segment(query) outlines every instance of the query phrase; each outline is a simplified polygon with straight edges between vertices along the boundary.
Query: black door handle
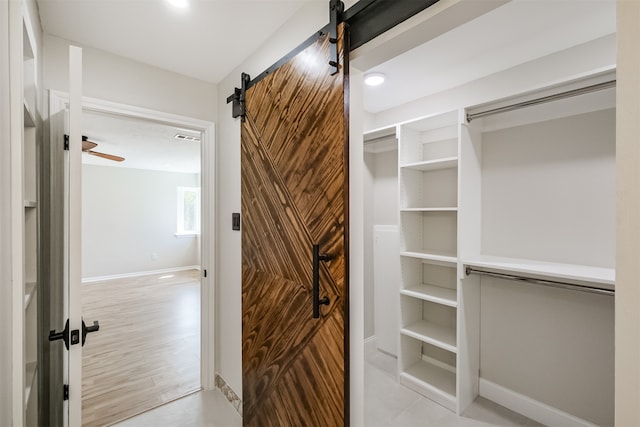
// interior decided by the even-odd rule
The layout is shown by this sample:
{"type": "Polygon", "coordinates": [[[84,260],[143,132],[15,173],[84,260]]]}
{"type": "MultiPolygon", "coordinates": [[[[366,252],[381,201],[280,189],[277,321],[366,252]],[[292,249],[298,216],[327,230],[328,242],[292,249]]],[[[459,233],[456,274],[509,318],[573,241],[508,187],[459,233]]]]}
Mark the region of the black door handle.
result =
{"type": "MultiPolygon", "coordinates": [[[[68,351],[70,345],[74,345],[79,343],[79,330],[69,330],[69,320],[67,319],[64,330],[60,332],[55,332],[55,330],[50,330],[48,339],[50,341],[63,340],[66,348],[68,351]]],[[[92,326],[87,327],[83,319],[82,324],[82,346],[84,346],[86,339],[86,335],[89,333],[95,332],[99,330],[99,325],[98,321],[94,321],[92,326]]]]}
{"type": "Polygon", "coordinates": [[[69,320],[67,319],[65,324],[65,328],[60,332],[55,332],[55,330],[50,330],[48,340],[50,341],[63,340],[65,345],[66,349],[69,350],[69,320]]]}
{"type": "Polygon", "coordinates": [[[320,299],[319,294],[319,265],[320,261],[328,261],[332,259],[331,255],[324,254],[320,254],[319,245],[315,244],[313,247],[313,290],[312,288],[313,296],[313,318],[320,318],[320,305],[329,305],[330,301],[328,297],[326,296],[320,299]]]}
{"type": "Polygon", "coordinates": [[[92,326],[87,327],[83,319],[82,324],[82,346],[84,346],[86,339],[86,335],[89,333],[95,332],[99,331],[99,324],[97,320],[94,321],[92,326]]]}

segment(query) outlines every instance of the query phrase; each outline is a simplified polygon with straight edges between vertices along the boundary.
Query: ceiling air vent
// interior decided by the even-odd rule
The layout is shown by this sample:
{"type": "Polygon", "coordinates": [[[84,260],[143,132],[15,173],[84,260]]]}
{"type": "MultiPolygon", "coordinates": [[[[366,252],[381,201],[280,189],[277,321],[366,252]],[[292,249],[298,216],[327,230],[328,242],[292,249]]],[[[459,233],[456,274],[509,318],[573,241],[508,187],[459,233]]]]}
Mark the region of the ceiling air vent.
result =
{"type": "Polygon", "coordinates": [[[178,140],[185,141],[195,142],[199,142],[201,141],[200,137],[192,136],[178,133],[174,135],[174,138],[178,140]]]}

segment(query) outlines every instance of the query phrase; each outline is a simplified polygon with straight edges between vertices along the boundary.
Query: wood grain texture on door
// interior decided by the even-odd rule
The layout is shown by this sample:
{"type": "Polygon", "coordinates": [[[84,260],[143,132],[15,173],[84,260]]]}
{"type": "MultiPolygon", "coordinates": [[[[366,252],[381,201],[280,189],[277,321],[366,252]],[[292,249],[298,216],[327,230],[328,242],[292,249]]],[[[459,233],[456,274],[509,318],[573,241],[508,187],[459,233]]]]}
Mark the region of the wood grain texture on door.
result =
{"type": "Polygon", "coordinates": [[[344,52],[344,28],[340,26],[338,42],[341,70],[332,77],[329,72],[329,40],[326,34],[246,92],[246,119],[241,128],[242,202],[242,321],[243,420],[245,426],[340,426],[348,424],[348,293],[347,272],[348,142],[347,69],[344,52]],[[320,307],[320,318],[312,319],[312,247],[318,243],[322,252],[331,256],[331,260],[319,263],[320,297],[328,296],[330,303],[320,307]]]}

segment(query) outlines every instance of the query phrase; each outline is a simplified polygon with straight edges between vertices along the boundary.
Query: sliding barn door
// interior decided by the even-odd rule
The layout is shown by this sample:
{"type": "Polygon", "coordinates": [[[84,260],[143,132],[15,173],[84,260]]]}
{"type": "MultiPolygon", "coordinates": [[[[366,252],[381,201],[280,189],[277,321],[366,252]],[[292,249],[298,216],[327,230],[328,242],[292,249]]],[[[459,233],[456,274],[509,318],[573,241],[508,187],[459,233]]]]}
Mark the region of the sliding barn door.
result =
{"type": "Polygon", "coordinates": [[[271,74],[248,89],[246,95],[246,119],[241,129],[242,171],[242,219],[243,412],[244,424],[248,426],[348,426],[348,314],[347,249],[348,163],[346,86],[347,82],[342,26],[337,40],[341,66],[337,74],[330,76],[330,42],[326,34],[271,74]]]}

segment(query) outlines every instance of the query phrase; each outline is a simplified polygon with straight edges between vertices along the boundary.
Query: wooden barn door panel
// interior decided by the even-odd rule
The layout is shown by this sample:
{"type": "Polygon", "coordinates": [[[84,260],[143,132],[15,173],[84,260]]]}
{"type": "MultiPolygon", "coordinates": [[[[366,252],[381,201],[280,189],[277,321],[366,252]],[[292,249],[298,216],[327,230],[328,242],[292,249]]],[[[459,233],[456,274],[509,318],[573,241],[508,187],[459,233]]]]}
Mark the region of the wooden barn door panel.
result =
{"type": "Polygon", "coordinates": [[[246,119],[241,128],[242,176],[242,219],[243,412],[244,424],[248,426],[339,426],[348,424],[348,316],[347,249],[348,163],[346,84],[343,30],[341,25],[338,40],[341,70],[332,77],[329,64],[330,43],[326,34],[246,92],[246,119]],[[320,306],[320,317],[313,318],[313,245],[319,245],[321,254],[327,254],[331,259],[318,262],[319,296],[329,298],[328,304],[320,306]]]}

